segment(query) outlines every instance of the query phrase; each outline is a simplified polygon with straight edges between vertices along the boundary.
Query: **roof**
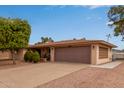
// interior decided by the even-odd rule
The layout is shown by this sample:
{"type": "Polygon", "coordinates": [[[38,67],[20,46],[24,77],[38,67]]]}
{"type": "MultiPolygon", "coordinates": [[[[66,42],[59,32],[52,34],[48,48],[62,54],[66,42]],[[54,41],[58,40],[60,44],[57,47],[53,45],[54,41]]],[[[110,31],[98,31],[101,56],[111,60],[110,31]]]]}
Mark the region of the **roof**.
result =
{"type": "Polygon", "coordinates": [[[118,47],[115,45],[110,43],[103,40],[64,40],[64,41],[50,42],[33,45],[30,45],[29,48],[34,48],[47,47],[51,47],[64,46],[71,46],[78,45],[82,45],[85,44],[83,45],[88,44],[88,45],[95,44],[101,44],[111,47],[116,48],[114,47],[118,47]]]}

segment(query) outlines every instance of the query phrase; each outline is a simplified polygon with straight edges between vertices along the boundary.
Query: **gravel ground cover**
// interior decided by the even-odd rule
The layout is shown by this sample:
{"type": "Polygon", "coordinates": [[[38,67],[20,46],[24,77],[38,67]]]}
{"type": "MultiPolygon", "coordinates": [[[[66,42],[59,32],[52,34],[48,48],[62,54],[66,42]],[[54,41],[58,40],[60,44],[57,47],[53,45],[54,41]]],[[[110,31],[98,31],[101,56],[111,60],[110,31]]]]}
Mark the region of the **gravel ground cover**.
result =
{"type": "Polygon", "coordinates": [[[72,73],[63,77],[57,79],[44,84],[38,86],[38,88],[123,88],[124,86],[124,63],[121,63],[120,65],[112,69],[103,68],[91,67],[90,67],[83,69],[80,70],[72,73]]]}

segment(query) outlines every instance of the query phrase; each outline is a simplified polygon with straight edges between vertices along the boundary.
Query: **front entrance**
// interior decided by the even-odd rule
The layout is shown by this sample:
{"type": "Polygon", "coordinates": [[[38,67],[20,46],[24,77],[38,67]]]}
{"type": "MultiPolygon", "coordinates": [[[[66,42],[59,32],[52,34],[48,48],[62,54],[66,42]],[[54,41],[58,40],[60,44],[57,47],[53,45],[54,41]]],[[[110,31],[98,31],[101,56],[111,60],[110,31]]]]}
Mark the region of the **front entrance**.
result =
{"type": "Polygon", "coordinates": [[[46,58],[47,61],[50,61],[50,48],[46,47],[48,48],[43,48],[40,50],[41,58],[46,58]]]}

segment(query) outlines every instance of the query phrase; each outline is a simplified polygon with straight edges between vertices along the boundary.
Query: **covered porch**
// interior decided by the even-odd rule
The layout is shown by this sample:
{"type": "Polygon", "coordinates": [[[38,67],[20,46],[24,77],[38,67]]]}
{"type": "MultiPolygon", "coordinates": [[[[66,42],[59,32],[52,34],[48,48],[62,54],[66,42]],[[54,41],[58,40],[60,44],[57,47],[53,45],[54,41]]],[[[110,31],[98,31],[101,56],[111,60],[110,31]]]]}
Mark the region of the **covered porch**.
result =
{"type": "Polygon", "coordinates": [[[46,62],[46,61],[51,62],[52,61],[53,63],[54,59],[54,48],[50,47],[31,47],[30,49],[33,51],[39,51],[37,52],[41,55],[40,56],[41,61],[46,62]]]}

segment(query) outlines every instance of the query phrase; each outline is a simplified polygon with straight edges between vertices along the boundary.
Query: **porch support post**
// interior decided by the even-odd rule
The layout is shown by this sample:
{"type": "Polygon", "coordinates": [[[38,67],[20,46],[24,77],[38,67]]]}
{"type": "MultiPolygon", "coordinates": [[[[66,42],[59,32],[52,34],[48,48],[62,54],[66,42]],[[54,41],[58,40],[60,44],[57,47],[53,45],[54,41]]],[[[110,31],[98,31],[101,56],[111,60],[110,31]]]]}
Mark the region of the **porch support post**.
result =
{"type": "Polygon", "coordinates": [[[42,49],[40,49],[40,58],[42,58],[42,49]]]}
{"type": "Polygon", "coordinates": [[[50,61],[53,62],[56,60],[54,59],[55,57],[54,58],[55,54],[55,49],[56,48],[52,47],[50,49],[50,61]]]}

